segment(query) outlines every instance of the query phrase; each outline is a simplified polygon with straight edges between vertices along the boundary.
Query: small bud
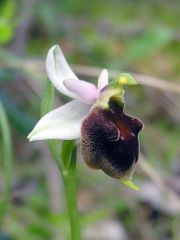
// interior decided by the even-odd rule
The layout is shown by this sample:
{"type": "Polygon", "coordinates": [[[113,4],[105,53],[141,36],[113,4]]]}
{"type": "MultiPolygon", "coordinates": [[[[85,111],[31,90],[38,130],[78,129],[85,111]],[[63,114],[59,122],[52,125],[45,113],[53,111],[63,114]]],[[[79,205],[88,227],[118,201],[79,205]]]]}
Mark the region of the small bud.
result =
{"type": "Polygon", "coordinates": [[[126,85],[124,84],[129,85],[136,85],[137,84],[136,80],[132,77],[133,76],[127,73],[122,73],[118,79],[119,80],[117,80],[120,85],[126,85]]]}

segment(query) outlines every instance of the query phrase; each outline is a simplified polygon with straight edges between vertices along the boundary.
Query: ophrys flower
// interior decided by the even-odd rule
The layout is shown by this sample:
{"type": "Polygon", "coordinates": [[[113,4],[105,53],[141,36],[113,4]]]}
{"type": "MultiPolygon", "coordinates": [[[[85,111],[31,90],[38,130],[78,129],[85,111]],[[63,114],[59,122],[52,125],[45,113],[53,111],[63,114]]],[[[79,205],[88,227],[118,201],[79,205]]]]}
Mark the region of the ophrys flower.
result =
{"type": "Polygon", "coordinates": [[[74,99],[66,104],[54,110],[42,117],[36,125],[33,130],[28,136],[29,140],[31,141],[49,139],[62,139],[67,140],[76,139],[80,138],[80,129],[82,120],[88,115],[90,109],[97,99],[101,89],[108,84],[108,74],[107,70],[103,70],[98,80],[98,87],[91,83],[85,81],[79,80],[69,67],[60,48],[56,45],[51,48],[48,53],[46,61],[46,68],[49,79],[52,83],[56,89],[65,95],[74,99]]]}
{"type": "Polygon", "coordinates": [[[58,46],[54,46],[49,51],[47,56],[46,65],[47,73],[50,80],[58,91],[74,99],[68,103],[56,109],[42,117],[28,137],[30,141],[49,139],[60,139],[67,140],[80,138],[83,157],[88,166],[97,169],[101,169],[107,174],[115,178],[125,178],[130,177],[138,159],[139,150],[138,135],[143,126],[142,122],[136,118],[129,116],[124,113],[124,96],[123,84],[137,84],[130,74],[124,73],[117,79],[108,84],[108,73],[106,69],[102,71],[99,77],[97,87],[93,84],[85,81],[79,80],[70,68],[65,59],[61,50],[58,46]]]}

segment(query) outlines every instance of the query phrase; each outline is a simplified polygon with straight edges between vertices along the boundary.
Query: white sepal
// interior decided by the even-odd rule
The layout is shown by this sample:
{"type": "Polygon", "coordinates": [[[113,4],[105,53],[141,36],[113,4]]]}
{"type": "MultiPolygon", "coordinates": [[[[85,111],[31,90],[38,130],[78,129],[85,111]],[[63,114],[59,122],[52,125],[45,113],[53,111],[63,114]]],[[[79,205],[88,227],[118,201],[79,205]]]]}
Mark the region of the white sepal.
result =
{"type": "Polygon", "coordinates": [[[36,125],[31,133],[30,133],[28,137],[30,141],[40,140],[51,139],[60,139],[67,140],[76,139],[80,138],[80,129],[82,120],[86,117],[90,109],[90,105],[88,105],[78,100],[74,100],[50,112],[42,117],[36,125]]]}
{"type": "Polygon", "coordinates": [[[67,90],[63,83],[64,80],[67,79],[71,78],[72,79],[78,79],[76,75],[73,73],[66,60],[59,46],[58,45],[54,45],[56,46],[51,47],[47,55],[46,62],[46,68],[49,79],[53,84],[57,90],[70,97],[75,98],[77,97],[74,94],[67,90]]]}

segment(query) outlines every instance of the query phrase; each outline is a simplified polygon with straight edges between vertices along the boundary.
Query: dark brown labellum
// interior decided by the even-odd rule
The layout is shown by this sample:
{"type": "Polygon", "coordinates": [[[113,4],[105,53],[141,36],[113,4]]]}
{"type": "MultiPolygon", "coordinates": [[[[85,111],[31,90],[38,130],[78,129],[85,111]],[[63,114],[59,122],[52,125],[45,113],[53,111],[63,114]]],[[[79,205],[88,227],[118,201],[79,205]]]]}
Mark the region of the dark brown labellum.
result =
{"type": "Polygon", "coordinates": [[[116,178],[122,178],[130,175],[138,160],[139,150],[139,146],[138,135],[139,131],[143,128],[143,123],[138,119],[127,115],[123,112],[124,107],[123,103],[118,101],[116,97],[111,97],[109,101],[109,108],[105,109],[98,107],[93,108],[87,118],[83,121],[81,129],[81,146],[83,157],[88,166],[95,169],[100,169],[110,176],[116,178]]]}

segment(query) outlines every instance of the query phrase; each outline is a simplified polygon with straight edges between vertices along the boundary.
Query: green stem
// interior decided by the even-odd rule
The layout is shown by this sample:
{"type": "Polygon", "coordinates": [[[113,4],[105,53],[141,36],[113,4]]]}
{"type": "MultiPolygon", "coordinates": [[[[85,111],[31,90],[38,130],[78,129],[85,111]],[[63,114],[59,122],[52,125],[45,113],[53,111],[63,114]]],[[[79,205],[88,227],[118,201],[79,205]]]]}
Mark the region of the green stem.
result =
{"type": "Polygon", "coordinates": [[[0,204],[0,223],[3,217],[3,216],[7,210],[10,202],[10,189],[11,185],[12,165],[12,149],[11,134],[9,125],[7,117],[4,108],[0,101],[0,129],[2,133],[3,153],[3,161],[4,167],[3,171],[4,177],[4,185],[2,201],[0,204]]]}
{"type": "Polygon", "coordinates": [[[80,240],[80,230],[79,217],[77,204],[76,193],[75,174],[74,170],[69,170],[68,172],[64,172],[63,175],[64,186],[66,194],[67,205],[69,218],[71,230],[71,239],[74,240],[80,240]]]}
{"type": "MultiPolygon", "coordinates": [[[[59,141],[53,140],[51,140],[47,142],[48,144],[49,149],[53,158],[56,162],[63,179],[66,196],[68,212],[70,222],[71,232],[71,240],[80,240],[80,231],[79,218],[77,204],[76,194],[75,175],[76,159],[77,155],[76,148],[74,144],[74,141],[64,141],[61,147],[59,141]]],[[[54,103],[54,89],[50,81],[47,81],[46,90],[45,90],[41,105],[41,114],[42,116],[48,112],[52,110],[54,103]]]]}
{"type": "MultiPolygon", "coordinates": [[[[70,223],[71,235],[71,240],[79,240],[81,239],[80,234],[80,230],[79,217],[77,204],[76,193],[76,181],[75,177],[76,163],[76,146],[73,150],[72,148],[71,156],[63,156],[66,159],[60,157],[59,144],[57,141],[52,141],[52,140],[47,142],[51,153],[53,157],[56,162],[63,179],[64,187],[66,195],[66,198],[68,213],[70,223]],[[70,161],[70,165],[65,164],[63,163],[68,162],[69,159],[70,161]]],[[[68,151],[69,149],[65,149],[66,147],[66,145],[62,145],[62,152],[64,152],[64,150],[68,151]]],[[[70,155],[70,151],[69,151],[69,155],[70,155]]]]}

